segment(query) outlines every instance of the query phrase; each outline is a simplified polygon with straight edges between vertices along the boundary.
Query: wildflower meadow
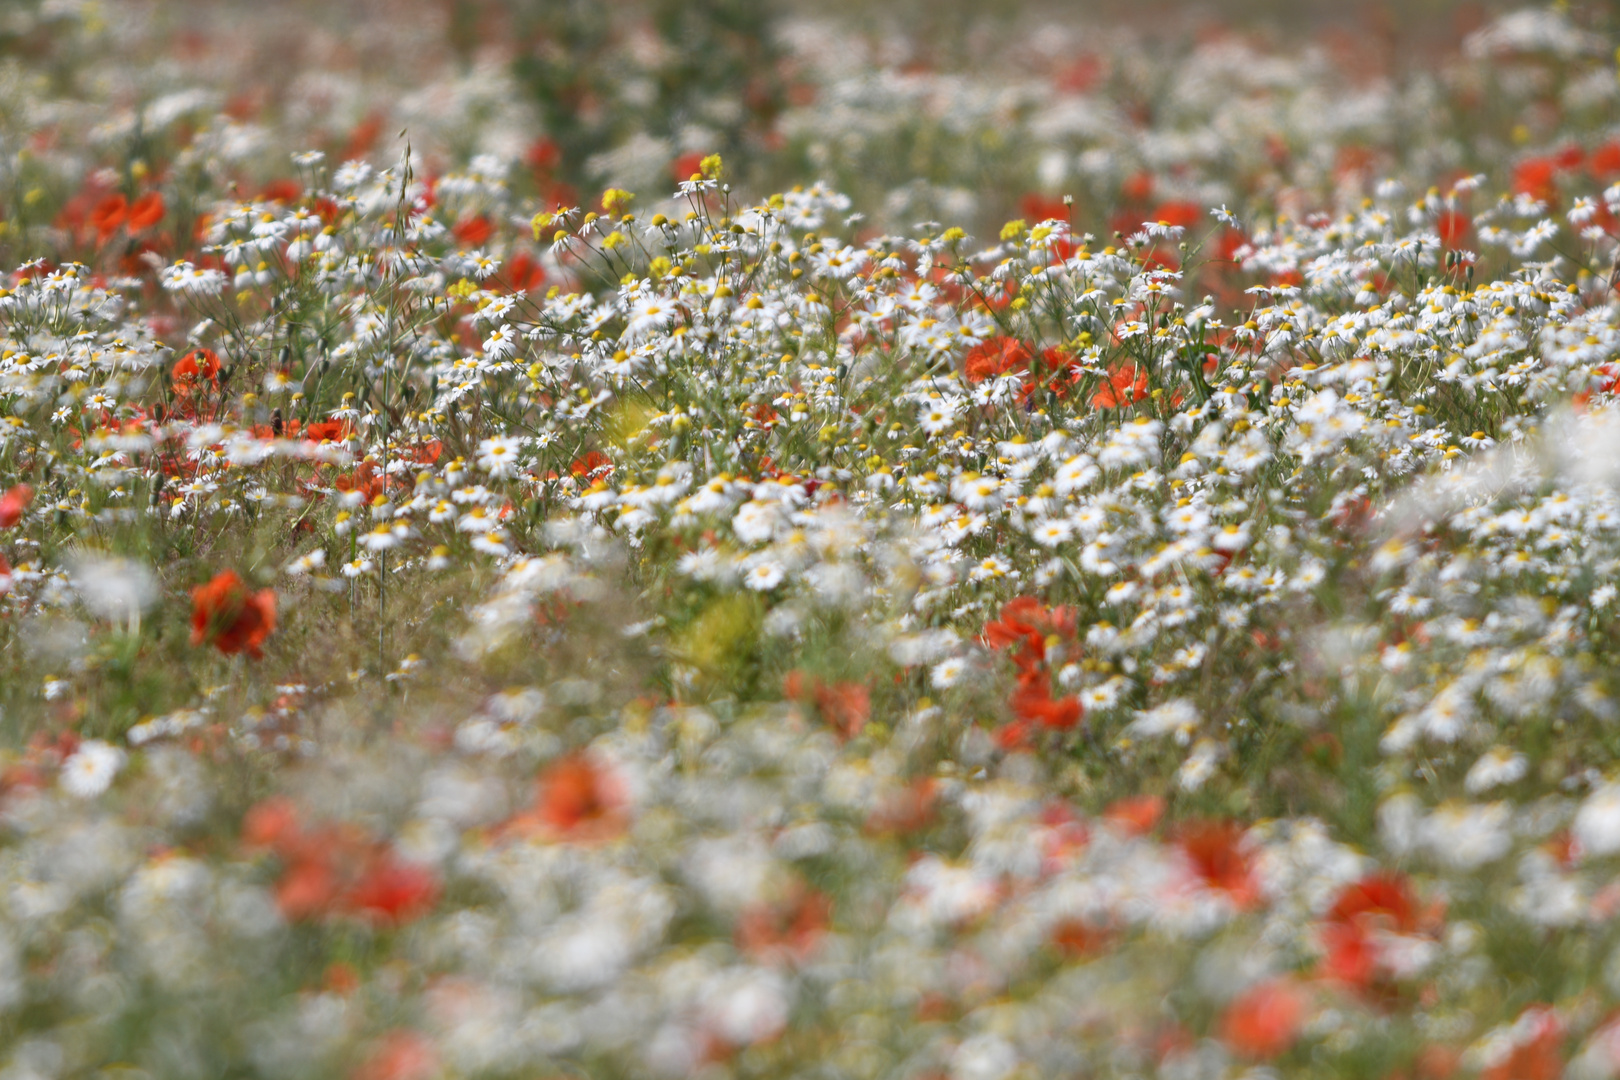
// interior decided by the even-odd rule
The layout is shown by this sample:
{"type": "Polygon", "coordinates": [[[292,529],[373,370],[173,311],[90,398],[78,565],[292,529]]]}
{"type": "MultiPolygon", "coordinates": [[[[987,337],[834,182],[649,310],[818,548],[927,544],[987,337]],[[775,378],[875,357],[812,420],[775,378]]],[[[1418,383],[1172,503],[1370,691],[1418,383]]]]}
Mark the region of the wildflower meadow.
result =
{"type": "Polygon", "coordinates": [[[1137,11],[1126,6],[750,4],[727,0],[184,3],[177,0],[16,0],[0,7],[0,1080],[600,1078],[1613,1080],[1620,1065],[1620,21],[1604,4],[1137,11]]]}

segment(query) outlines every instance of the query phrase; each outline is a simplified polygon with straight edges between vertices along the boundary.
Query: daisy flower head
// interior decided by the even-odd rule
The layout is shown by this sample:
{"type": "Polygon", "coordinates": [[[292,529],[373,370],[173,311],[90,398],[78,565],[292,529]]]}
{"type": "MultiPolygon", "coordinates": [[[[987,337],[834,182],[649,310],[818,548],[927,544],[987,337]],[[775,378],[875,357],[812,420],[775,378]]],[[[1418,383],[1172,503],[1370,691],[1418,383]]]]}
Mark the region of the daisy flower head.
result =
{"type": "Polygon", "coordinates": [[[504,557],[512,551],[506,542],[507,536],[503,530],[493,530],[472,538],[471,545],[475,550],[497,557],[504,557]]]}
{"type": "Polygon", "coordinates": [[[928,435],[941,435],[950,428],[956,419],[955,409],[948,403],[941,401],[930,401],[924,409],[920,418],[920,425],[928,435]]]}
{"type": "Polygon", "coordinates": [[[325,566],[326,559],[326,550],[317,548],[298,558],[289,563],[286,568],[287,573],[296,576],[310,573],[325,566]]]}
{"type": "Polygon", "coordinates": [[[403,541],[403,537],[393,528],[386,524],[380,524],[371,531],[359,537],[358,541],[361,546],[372,552],[386,551],[398,546],[403,541]]]}
{"type": "Polygon", "coordinates": [[[468,533],[479,533],[487,531],[496,524],[498,519],[483,505],[476,505],[458,520],[456,527],[458,531],[468,533]]]}
{"type": "Polygon", "coordinates": [[[501,478],[515,475],[522,440],[508,436],[497,436],[480,441],[477,464],[493,478],[501,478]]]}
{"type": "Polygon", "coordinates": [[[517,345],[518,331],[510,325],[503,324],[495,328],[483,342],[483,350],[488,360],[495,361],[505,360],[514,354],[517,345]]]}
{"type": "Polygon", "coordinates": [[[1210,541],[1210,546],[1217,551],[1229,553],[1239,551],[1246,547],[1249,542],[1249,534],[1247,529],[1240,525],[1229,525],[1223,527],[1210,541]]]}
{"type": "Polygon", "coordinates": [[[225,275],[217,269],[199,268],[188,261],[183,261],[170,266],[162,272],[161,280],[164,288],[171,292],[178,292],[193,296],[217,296],[223,291],[225,284],[225,275]]]}
{"type": "Polygon", "coordinates": [[[751,567],[744,576],[743,583],[751,590],[763,592],[773,589],[783,581],[785,574],[782,566],[773,560],[764,560],[751,567]]]}
{"type": "Polygon", "coordinates": [[[972,581],[992,580],[1008,576],[1012,571],[1012,567],[1009,561],[999,556],[992,555],[985,558],[970,572],[969,576],[972,581]]]}
{"type": "Polygon", "coordinates": [[[930,673],[930,683],[937,689],[946,689],[958,684],[966,673],[968,666],[967,661],[958,657],[953,657],[942,661],[934,666],[930,673]]]}
{"type": "Polygon", "coordinates": [[[658,296],[647,296],[638,301],[631,309],[626,331],[627,338],[631,340],[640,340],[668,327],[673,320],[675,313],[675,307],[669,300],[658,296]]]}
{"type": "Polygon", "coordinates": [[[105,792],[125,763],[126,756],[123,750],[101,740],[92,739],[81,743],[78,748],[62,765],[59,781],[64,791],[77,798],[84,799],[94,798],[105,792]]]}
{"type": "Polygon", "coordinates": [[[1033,530],[1032,535],[1036,542],[1042,546],[1048,548],[1055,547],[1069,540],[1073,534],[1073,527],[1069,522],[1063,519],[1051,519],[1040,524],[1033,530]]]}

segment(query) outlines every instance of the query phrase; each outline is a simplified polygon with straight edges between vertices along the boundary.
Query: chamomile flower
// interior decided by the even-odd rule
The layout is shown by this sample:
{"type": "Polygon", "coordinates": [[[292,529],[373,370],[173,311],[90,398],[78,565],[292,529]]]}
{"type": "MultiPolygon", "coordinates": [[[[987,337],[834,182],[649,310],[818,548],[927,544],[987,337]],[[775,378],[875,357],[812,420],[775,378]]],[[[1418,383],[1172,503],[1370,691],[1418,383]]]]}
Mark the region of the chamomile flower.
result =
{"type": "Polygon", "coordinates": [[[961,658],[949,658],[938,663],[929,672],[929,683],[937,689],[947,689],[958,684],[968,671],[968,662],[961,658]]]}
{"type": "Polygon", "coordinates": [[[478,449],[477,463],[480,468],[489,473],[492,479],[500,479],[514,475],[522,445],[521,439],[509,436],[498,436],[481,440],[478,449]]]}
{"type": "Polygon", "coordinates": [[[763,592],[776,588],[785,578],[784,568],[775,560],[763,560],[753,564],[743,576],[743,584],[750,589],[763,592]]]}
{"type": "Polygon", "coordinates": [[[505,557],[511,553],[511,548],[508,543],[508,537],[504,530],[497,529],[486,532],[472,538],[470,542],[474,550],[497,557],[505,557]]]}
{"type": "Polygon", "coordinates": [[[124,751],[104,741],[93,739],[84,741],[61,766],[60,783],[64,791],[80,800],[94,798],[107,791],[127,759],[124,751]]]}
{"type": "Polygon", "coordinates": [[[296,576],[313,573],[325,566],[327,555],[326,550],[322,548],[316,548],[287,564],[286,573],[296,576]]]}

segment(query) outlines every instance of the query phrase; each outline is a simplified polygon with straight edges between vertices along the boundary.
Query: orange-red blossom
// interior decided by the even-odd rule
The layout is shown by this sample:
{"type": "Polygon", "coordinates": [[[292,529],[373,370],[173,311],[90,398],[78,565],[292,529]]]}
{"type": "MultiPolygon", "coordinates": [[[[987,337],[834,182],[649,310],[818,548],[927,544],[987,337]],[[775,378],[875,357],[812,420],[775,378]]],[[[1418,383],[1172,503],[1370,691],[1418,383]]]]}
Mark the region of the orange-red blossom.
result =
{"type": "Polygon", "coordinates": [[[21,519],[24,512],[34,497],[34,489],[28,484],[22,483],[14,486],[0,496],[0,528],[8,528],[16,525],[21,519]]]}
{"type": "Polygon", "coordinates": [[[535,835],[549,840],[590,845],[608,842],[623,834],[630,821],[630,797],[623,777],[610,767],[581,752],[575,752],[553,761],[538,778],[534,803],[499,827],[499,833],[535,835]]]}
{"type": "Polygon", "coordinates": [[[1289,1049],[1298,1039],[1307,1017],[1308,1004],[1302,988],[1288,979],[1275,979],[1255,986],[1239,996],[1227,1007],[1220,1020],[1220,1033],[1223,1041],[1237,1054],[1253,1059],[1275,1058],[1289,1049]]]}
{"type": "Polygon", "coordinates": [[[234,571],[224,570],[206,584],[193,589],[192,645],[211,643],[223,653],[234,654],[245,651],[254,658],[262,657],[262,645],[276,626],[276,598],[272,588],[250,593],[241,578],[234,571]]]}
{"type": "Polygon", "coordinates": [[[175,364],[172,374],[173,383],[177,392],[183,394],[189,394],[191,390],[204,382],[216,385],[221,365],[219,357],[212,349],[198,348],[187,353],[175,364]]]}
{"type": "Polygon", "coordinates": [[[297,921],[343,916],[358,918],[379,927],[397,927],[427,915],[437,902],[442,888],[432,869],[401,859],[393,848],[352,825],[322,825],[306,830],[294,805],[284,798],[271,798],[254,806],[243,820],[242,841],[249,850],[270,850],[282,861],[282,871],[274,889],[277,905],[286,918],[297,921]]]}
{"type": "Polygon", "coordinates": [[[1016,718],[997,732],[997,739],[1006,750],[1020,747],[1028,741],[1035,725],[1054,730],[1067,730],[1079,725],[1085,711],[1075,695],[1053,698],[1047,654],[1048,639],[1073,638],[1076,629],[1074,612],[1067,607],[1048,608],[1037,599],[1025,596],[1016,598],[1003,606],[1000,620],[987,622],[983,631],[983,641],[993,649],[1017,648],[1011,657],[1018,670],[1016,687],[1008,702],[1016,718]]]}

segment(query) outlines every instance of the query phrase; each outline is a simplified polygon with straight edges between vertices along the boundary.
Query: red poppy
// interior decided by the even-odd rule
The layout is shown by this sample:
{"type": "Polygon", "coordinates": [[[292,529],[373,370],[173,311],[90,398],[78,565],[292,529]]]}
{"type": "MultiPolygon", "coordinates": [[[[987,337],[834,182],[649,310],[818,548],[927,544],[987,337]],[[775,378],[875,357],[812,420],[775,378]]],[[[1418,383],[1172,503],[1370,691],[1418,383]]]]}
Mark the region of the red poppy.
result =
{"type": "Polygon", "coordinates": [[[1204,220],[1204,212],[1198,203],[1187,201],[1170,201],[1161,204],[1149,212],[1148,220],[1189,229],[1194,227],[1204,220]]]}
{"type": "Polygon", "coordinates": [[[1551,1008],[1538,1005],[1527,1008],[1513,1026],[1513,1039],[1510,1049],[1481,1071],[1481,1080],[1555,1080],[1564,1074],[1562,1047],[1564,1036],[1563,1026],[1551,1008]]]}
{"type": "Polygon", "coordinates": [[[1003,605],[999,620],[986,623],[983,629],[984,642],[995,650],[1022,643],[1024,660],[1014,659],[1023,666],[1030,662],[1044,659],[1045,640],[1049,635],[1072,636],[1077,625],[1074,610],[1065,606],[1050,609],[1034,597],[1020,596],[1003,605]]]}
{"type": "Polygon", "coordinates": [[[737,925],[736,938],[739,948],[755,959],[770,962],[801,961],[811,955],[824,936],[830,922],[831,900],[826,894],[796,883],[784,899],[774,904],[756,904],[743,911],[737,925]]]}
{"type": "Polygon", "coordinates": [[[1271,1059],[1287,1051],[1298,1038],[1305,1019],[1306,1002],[1301,989],[1289,980],[1278,979],[1257,985],[1238,997],[1228,1006],[1221,1019],[1221,1039],[1235,1052],[1248,1058],[1271,1059]]]}
{"type": "Polygon", "coordinates": [[[1050,692],[1049,678],[1044,668],[1027,672],[1019,677],[1018,686],[1010,701],[1014,713],[1020,720],[1031,721],[1050,729],[1066,730],[1076,727],[1083,715],[1083,709],[1077,697],[1071,695],[1058,699],[1053,699],[1050,692]]]}
{"type": "Polygon", "coordinates": [[[560,149],[555,142],[543,137],[531,145],[525,156],[525,160],[537,177],[547,177],[554,172],[560,162],[561,154],[560,149]]]}
{"type": "Polygon", "coordinates": [[[1043,370],[1048,373],[1042,378],[1027,378],[1021,399],[1027,403],[1035,391],[1043,385],[1061,399],[1067,397],[1069,391],[1079,380],[1082,373],[1074,362],[1072,354],[1061,347],[1049,347],[1042,352],[1043,370]]]}
{"type": "Polygon", "coordinates": [[[1571,869],[1579,862],[1581,853],[1580,847],[1571,831],[1567,829],[1559,829],[1541,844],[1541,849],[1551,856],[1563,869],[1571,869]]]}
{"type": "Polygon", "coordinates": [[[340,892],[340,883],[328,851],[316,851],[290,862],[277,880],[274,891],[277,907],[285,918],[296,921],[314,918],[334,908],[340,892]]]}
{"type": "Polygon", "coordinates": [[[131,233],[140,232],[157,224],[164,216],[166,208],[161,194],[157,192],[150,192],[140,197],[128,208],[127,227],[131,233]]]}
{"type": "Polygon", "coordinates": [[[361,873],[344,895],[344,908],[377,925],[396,926],[412,921],[428,913],[437,901],[441,889],[436,875],[427,867],[401,861],[387,848],[375,850],[366,860],[361,873]]]}
{"type": "Polygon", "coordinates": [[[690,181],[694,175],[700,173],[702,161],[706,155],[700,151],[692,151],[679,156],[671,163],[670,172],[673,181],[678,184],[690,181]]]}
{"type": "Polygon", "coordinates": [[[1126,201],[1139,203],[1144,202],[1151,197],[1154,186],[1154,179],[1152,174],[1144,171],[1134,174],[1126,180],[1122,186],[1121,192],[1122,196],[1126,201]]]}
{"type": "Polygon", "coordinates": [[[993,738],[997,747],[1008,753],[1028,748],[1032,740],[1035,728],[1032,720],[1015,720],[1002,725],[994,731],[993,738]]]}
{"type": "Polygon", "coordinates": [[[1324,954],[1319,966],[1319,972],[1322,976],[1358,990],[1366,991],[1372,988],[1379,975],[1380,951],[1375,942],[1357,925],[1331,924],[1322,929],[1321,938],[1324,954]]]}
{"type": "Polygon", "coordinates": [[[21,519],[26,509],[33,499],[34,491],[30,484],[20,483],[9,489],[0,499],[0,528],[9,528],[15,526],[21,519]]]}
{"type": "Polygon", "coordinates": [[[1358,145],[1346,145],[1338,148],[1335,154],[1334,176],[1341,181],[1371,174],[1377,168],[1378,154],[1369,147],[1358,145]]]}
{"type": "Polygon", "coordinates": [[[1418,929],[1418,909],[1406,878],[1392,873],[1376,873],[1351,884],[1343,890],[1326,916],[1320,939],[1326,952],[1320,964],[1320,972],[1328,978],[1362,991],[1370,990],[1379,979],[1382,961],[1381,950],[1375,935],[1380,929],[1408,935],[1418,929]]]}
{"type": "Polygon", "coordinates": [[[233,570],[220,571],[208,584],[193,588],[192,645],[210,642],[223,653],[234,654],[245,651],[254,658],[262,657],[262,645],[276,627],[276,597],[272,588],[249,594],[243,581],[233,570]]]}
{"type": "Polygon", "coordinates": [[[371,457],[358,463],[353,473],[337,477],[334,482],[334,487],[340,492],[358,491],[368,504],[374,501],[378,495],[382,494],[388,483],[388,477],[379,471],[371,457]]]}
{"type": "Polygon", "coordinates": [[[360,976],[353,966],[338,960],[328,965],[322,977],[322,986],[324,990],[342,996],[348,996],[360,987],[360,976]]]}
{"type": "Polygon", "coordinates": [[[96,231],[100,242],[104,242],[125,223],[129,205],[124,195],[116,194],[104,198],[89,215],[88,222],[96,231]]]}
{"type": "Polygon", "coordinates": [[[329,420],[312,422],[302,429],[301,434],[303,439],[314,442],[333,441],[343,441],[347,439],[351,426],[348,420],[329,420]]]}
{"type": "Polygon", "coordinates": [[[813,700],[822,717],[846,738],[852,738],[863,729],[870,714],[870,690],[867,685],[853,681],[826,683],[811,678],[798,668],[784,674],[782,686],[785,697],[806,702],[813,700]]]}
{"type": "Polygon", "coordinates": [[[914,833],[928,826],[934,819],[938,795],[938,783],[933,777],[919,777],[906,786],[883,797],[868,819],[866,826],[869,831],[877,833],[900,834],[914,833]]]}
{"type": "Polygon", "coordinates": [[[535,816],[543,827],[559,837],[586,842],[607,839],[620,834],[626,826],[626,794],[621,780],[583,755],[575,754],[559,760],[546,769],[539,781],[535,816]]]}
{"type": "Polygon", "coordinates": [[[452,235],[465,246],[478,247],[486,243],[493,233],[493,225],[486,216],[479,215],[461,221],[452,227],[452,235]]]}
{"type": "Polygon", "coordinates": [[[573,185],[557,181],[550,181],[541,184],[542,205],[554,210],[575,206],[580,202],[579,193],[573,185]]]}
{"type": "Polygon", "coordinates": [[[272,851],[284,865],[275,887],[276,902],[284,917],[295,921],[333,915],[356,916],[378,926],[398,926],[427,914],[438,900],[440,881],[430,869],[401,860],[390,848],[371,839],[355,825],[324,826],[307,831],[301,827],[296,808],[286,798],[276,797],[259,803],[244,817],[241,838],[246,849],[272,851]]]}
{"type": "Polygon", "coordinates": [[[1586,160],[1586,154],[1584,148],[1577,143],[1571,143],[1561,148],[1555,152],[1552,159],[1560,171],[1572,171],[1580,168],[1586,160]]]}
{"type": "Polygon", "coordinates": [[[841,682],[830,684],[819,684],[815,691],[816,703],[824,719],[846,738],[852,738],[863,729],[870,714],[870,690],[865,684],[854,682],[841,682]]]}
{"type": "Polygon", "coordinates": [[[1524,160],[1514,167],[1512,182],[1513,191],[1549,203],[1556,201],[1558,194],[1556,182],[1557,162],[1550,158],[1538,157],[1524,160]]]}
{"type": "Polygon", "coordinates": [[[986,379],[1026,369],[1033,355],[1029,347],[1016,339],[1004,336],[998,336],[979,344],[969,351],[964,359],[965,373],[970,382],[980,382],[986,379]]]}
{"type": "Polygon", "coordinates": [[[1418,1052],[1414,1063],[1416,1074],[1424,1080],[1447,1080],[1456,1073],[1461,1063],[1461,1054],[1456,1048],[1431,1043],[1418,1052]]]}
{"type": "Polygon", "coordinates": [[[1094,408],[1112,409],[1138,402],[1148,395],[1148,382],[1146,373],[1133,364],[1117,364],[1110,372],[1108,381],[1092,395],[1091,403],[1094,408]]]}
{"type": "Polygon", "coordinates": [[[379,111],[372,111],[349,133],[347,144],[334,156],[334,160],[346,161],[365,157],[383,129],[384,115],[379,111]]]}
{"type": "Polygon", "coordinates": [[[529,292],[539,288],[548,279],[545,270],[528,252],[519,252],[507,263],[501,275],[502,282],[513,292],[529,292]]]}
{"type": "Polygon", "coordinates": [[[1070,214],[1070,207],[1060,198],[1034,193],[1024,195],[1020,202],[1020,210],[1024,218],[1033,223],[1053,219],[1068,221],[1070,214]]]}
{"type": "Polygon", "coordinates": [[[352,1075],[352,1080],[429,1080],[439,1072],[439,1059],[433,1044],[424,1036],[414,1031],[399,1029],[385,1035],[374,1050],[356,1069],[352,1075]]]}
{"type": "Polygon", "coordinates": [[[1224,228],[1220,233],[1216,242],[1214,254],[1215,261],[1224,262],[1235,262],[1237,253],[1248,244],[1248,238],[1240,231],[1230,228],[1224,228]]]}
{"type": "Polygon", "coordinates": [[[1614,141],[1604,144],[1593,151],[1587,162],[1588,171],[1597,179],[1606,182],[1620,173],[1620,141],[1614,141]]]}
{"type": "Polygon", "coordinates": [[[1110,942],[1112,935],[1108,927],[1094,925],[1082,919],[1075,918],[1062,921],[1051,932],[1052,943],[1067,957],[1076,958],[1093,955],[1099,952],[1110,942]]]}
{"type": "Polygon", "coordinates": [[[132,242],[124,253],[118,260],[118,267],[121,273],[130,276],[136,276],[154,269],[154,265],[160,266],[167,262],[164,253],[172,243],[172,239],[168,234],[165,233],[132,242]]]}
{"type": "Polygon", "coordinates": [[[1115,801],[1104,810],[1103,817],[1105,821],[1128,834],[1140,836],[1152,831],[1165,811],[1166,803],[1163,797],[1149,794],[1125,797],[1115,801]]]}
{"type": "Polygon", "coordinates": [[[1259,887],[1253,876],[1251,859],[1244,847],[1246,832],[1240,824],[1228,821],[1189,822],[1180,829],[1179,845],[1195,873],[1206,887],[1226,893],[1238,906],[1251,906],[1259,901],[1259,887]]]}
{"type": "Polygon", "coordinates": [[[267,182],[261,190],[260,197],[262,201],[278,203],[290,203],[295,202],[302,196],[302,190],[300,186],[295,180],[288,178],[282,178],[267,182]]]}
{"type": "Polygon", "coordinates": [[[250,849],[262,849],[279,850],[291,842],[298,834],[297,811],[291,801],[284,797],[272,797],[256,804],[244,815],[241,838],[244,844],[250,849]]]}
{"type": "Polygon", "coordinates": [[[1070,865],[1074,856],[1085,849],[1090,841],[1090,831],[1087,825],[1066,802],[1054,801],[1044,807],[1039,818],[1042,829],[1041,842],[1046,864],[1054,869],[1070,865]]]}
{"type": "Polygon", "coordinates": [[[614,466],[612,462],[606,455],[599,451],[592,450],[578,457],[570,464],[569,471],[573,476],[590,479],[607,472],[611,472],[614,466]]]}
{"type": "Polygon", "coordinates": [[[1380,872],[1372,874],[1345,887],[1326,916],[1330,922],[1364,925],[1370,921],[1384,922],[1399,933],[1411,933],[1417,929],[1418,910],[1407,879],[1401,874],[1380,872]]]}
{"type": "Polygon", "coordinates": [[[1444,246],[1449,249],[1456,249],[1466,237],[1471,227],[1471,221],[1466,215],[1448,210],[1440,213],[1436,221],[1436,230],[1444,246]]]}
{"type": "Polygon", "coordinates": [[[204,381],[217,386],[217,377],[221,366],[219,358],[213,350],[205,348],[198,348],[187,353],[176,363],[172,373],[173,382],[178,393],[187,394],[204,381]]]}
{"type": "Polygon", "coordinates": [[[1057,89],[1065,93],[1084,94],[1090,91],[1106,74],[1105,60],[1095,53],[1083,53],[1074,57],[1056,71],[1054,75],[1054,82],[1057,89]]]}

